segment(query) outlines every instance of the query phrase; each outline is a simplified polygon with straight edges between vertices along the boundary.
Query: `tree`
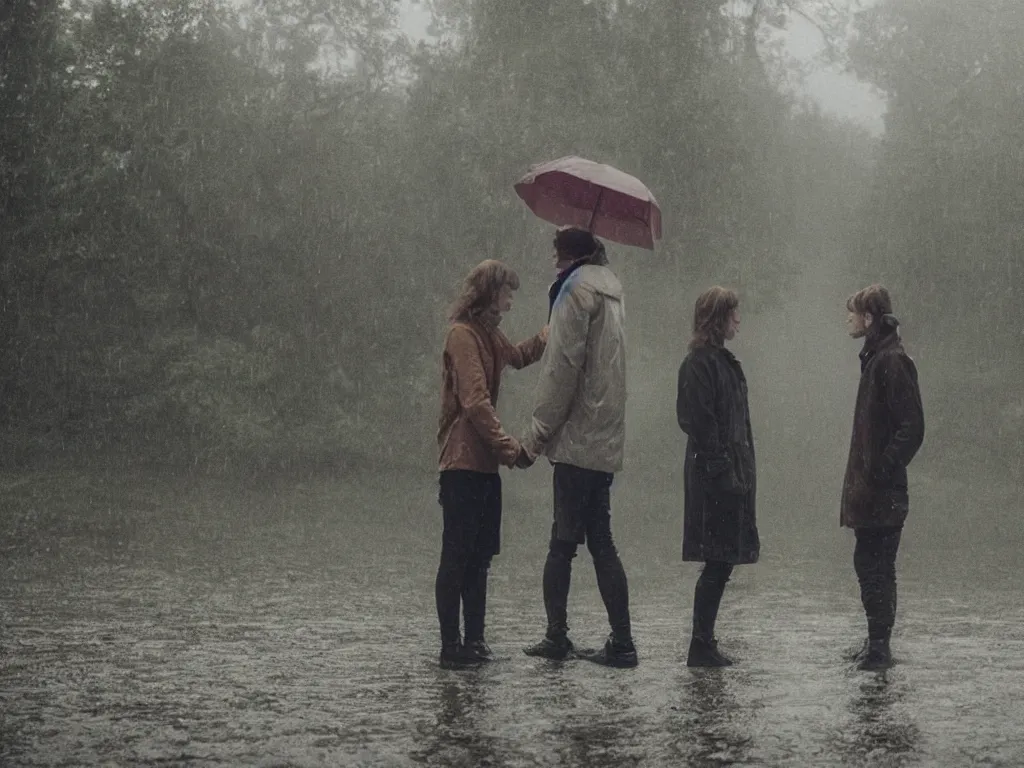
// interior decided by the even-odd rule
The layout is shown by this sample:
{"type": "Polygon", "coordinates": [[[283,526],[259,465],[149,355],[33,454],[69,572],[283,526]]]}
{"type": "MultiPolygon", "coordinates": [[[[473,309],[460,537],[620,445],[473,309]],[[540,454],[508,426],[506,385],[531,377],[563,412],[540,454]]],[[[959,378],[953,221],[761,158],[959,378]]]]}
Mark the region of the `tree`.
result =
{"type": "MultiPolygon", "coordinates": [[[[437,349],[453,284],[485,256],[520,261],[542,228],[512,193],[512,183],[532,163],[572,152],[612,163],[648,181],[665,210],[666,240],[656,253],[620,263],[632,290],[650,307],[671,306],[701,281],[729,282],[743,289],[749,308],[776,301],[802,253],[828,240],[827,227],[815,231],[799,207],[827,210],[816,190],[841,191],[844,165],[820,181],[814,170],[845,135],[814,113],[800,113],[781,91],[777,68],[753,66],[745,39],[753,17],[730,14],[724,0],[682,6],[669,2],[439,0],[435,5],[441,41],[412,48],[396,31],[397,0],[255,0],[244,5],[217,0],[97,1],[66,4],[15,3],[0,20],[8,65],[0,82],[0,104],[11,118],[1,125],[0,201],[5,207],[2,340],[5,434],[98,450],[113,448],[191,463],[259,467],[345,461],[360,456],[426,461],[428,438],[415,449],[393,438],[393,423],[422,436],[432,433],[437,349]]],[[[676,347],[678,329],[642,307],[631,315],[638,356],[676,347]]]]}
{"type": "Polygon", "coordinates": [[[863,233],[866,272],[893,284],[925,350],[940,350],[945,366],[933,366],[937,445],[947,433],[960,454],[963,446],[974,446],[986,464],[1000,464],[1019,474],[1024,468],[1020,437],[1024,425],[1024,405],[1019,396],[1019,380],[1024,361],[1024,339],[1020,332],[1020,297],[1024,282],[1024,226],[1024,189],[1019,182],[1024,174],[1024,62],[1019,40],[1024,39],[1024,6],[1009,0],[999,0],[980,6],[950,1],[885,0],[858,17],[859,37],[851,52],[854,69],[888,94],[889,110],[863,233]],[[964,432],[963,424],[982,425],[964,432]]]}
{"type": "Polygon", "coordinates": [[[1024,32],[1024,8],[1013,2],[990,3],[983,14],[961,3],[888,0],[859,17],[859,38],[852,51],[854,69],[889,95],[889,107],[869,222],[877,236],[869,239],[874,264],[914,291],[913,300],[926,310],[943,313],[973,351],[993,358],[1002,355],[1008,343],[1020,351],[1018,330],[989,320],[1013,312],[1023,282],[1019,266],[1024,250],[1024,232],[1019,223],[1024,206],[1024,191],[1019,183],[1024,167],[1024,105],[1022,83],[1024,59],[1018,44],[1024,32]]]}

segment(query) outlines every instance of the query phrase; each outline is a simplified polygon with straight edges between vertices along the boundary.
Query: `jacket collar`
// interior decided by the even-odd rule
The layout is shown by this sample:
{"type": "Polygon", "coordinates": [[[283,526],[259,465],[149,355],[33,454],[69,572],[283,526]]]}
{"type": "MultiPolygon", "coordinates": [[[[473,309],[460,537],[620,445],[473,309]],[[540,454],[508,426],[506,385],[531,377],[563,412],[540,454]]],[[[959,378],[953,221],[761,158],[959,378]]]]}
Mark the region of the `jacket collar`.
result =
{"type": "Polygon", "coordinates": [[[864,346],[859,354],[862,370],[878,352],[900,345],[900,337],[896,327],[883,329],[879,334],[867,337],[865,341],[864,346]]]}
{"type": "Polygon", "coordinates": [[[492,307],[483,310],[474,316],[474,320],[486,328],[490,329],[498,327],[502,321],[501,313],[492,307]]]}
{"type": "Polygon", "coordinates": [[[742,373],[742,366],[740,360],[736,357],[734,353],[723,344],[709,344],[701,348],[709,350],[716,354],[720,355],[730,365],[734,367],[742,373]]]}
{"type": "Polygon", "coordinates": [[[549,307],[549,312],[548,316],[549,320],[556,300],[564,284],[572,274],[586,264],[590,263],[589,258],[584,258],[576,261],[559,273],[556,279],[550,286],[548,291],[549,307]]]}

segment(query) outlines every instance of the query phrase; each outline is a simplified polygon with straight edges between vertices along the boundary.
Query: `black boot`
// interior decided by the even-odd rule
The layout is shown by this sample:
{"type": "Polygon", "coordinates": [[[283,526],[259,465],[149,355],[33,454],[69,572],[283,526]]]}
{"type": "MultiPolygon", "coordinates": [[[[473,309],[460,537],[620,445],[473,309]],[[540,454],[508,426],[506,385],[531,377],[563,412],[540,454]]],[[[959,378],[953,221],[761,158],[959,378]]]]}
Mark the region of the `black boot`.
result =
{"type": "Polygon", "coordinates": [[[546,636],[539,642],[522,650],[528,656],[562,661],[575,655],[575,648],[568,638],[567,609],[568,596],[571,580],[571,563],[576,551],[575,543],[552,539],[546,560],[543,576],[543,594],[547,620],[546,636]]]}
{"type": "Polygon", "coordinates": [[[869,640],[867,651],[859,661],[858,666],[858,670],[870,671],[883,670],[892,666],[892,658],[888,638],[869,640]]]}
{"type": "Polygon", "coordinates": [[[610,636],[603,647],[598,650],[582,650],[578,652],[579,657],[604,666],[619,668],[632,668],[638,666],[638,656],[632,639],[619,641],[610,636]]]}
{"type": "Polygon", "coordinates": [[[733,661],[719,652],[716,639],[708,640],[694,636],[691,640],[688,653],[687,662],[687,667],[723,667],[732,665],[733,661]]]}
{"type": "Polygon", "coordinates": [[[716,561],[707,561],[695,586],[693,610],[693,631],[687,659],[687,667],[722,667],[732,665],[732,660],[721,654],[718,649],[714,634],[718,611],[724,590],[732,571],[732,565],[724,562],[716,561]]]}
{"type": "Polygon", "coordinates": [[[564,635],[557,635],[553,637],[547,635],[538,643],[524,648],[523,651],[527,656],[545,658],[552,660],[564,660],[575,655],[575,650],[571,641],[564,635]]]}
{"type": "Polygon", "coordinates": [[[445,669],[458,669],[479,664],[481,660],[467,650],[460,640],[459,642],[454,642],[444,643],[440,652],[439,661],[441,667],[445,669]]]}
{"type": "Polygon", "coordinates": [[[472,560],[467,567],[462,592],[462,601],[465,628],[464,652],[482,663],[493,660],[493,656],[484,639],[488,574],[490,560],[481,561],[472,560]]]}
{"type": "Polygon", "coordinates": [[[494,657],[491,650],[484,640],[482,638],[474,640],[467,640],[464,646],[464,653],[479,662],[484,663],[493,661],[494,657]]]}

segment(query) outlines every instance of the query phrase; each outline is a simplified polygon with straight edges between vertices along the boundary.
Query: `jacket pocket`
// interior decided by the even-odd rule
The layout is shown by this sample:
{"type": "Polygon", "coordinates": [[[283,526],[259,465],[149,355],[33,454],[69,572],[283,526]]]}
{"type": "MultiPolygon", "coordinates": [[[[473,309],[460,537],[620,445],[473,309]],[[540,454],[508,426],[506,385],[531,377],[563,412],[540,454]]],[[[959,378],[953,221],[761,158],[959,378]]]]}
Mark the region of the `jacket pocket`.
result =
{"type": "Polygon", "coordinates": [[[750,486],[743,482],[736,468],[735,458],[728,453],[718,455],[704,456],[698,454],[697,459],[698,472],[704,491],[714,497],[725,497],[740,496],[748,492],[750,486]]]}

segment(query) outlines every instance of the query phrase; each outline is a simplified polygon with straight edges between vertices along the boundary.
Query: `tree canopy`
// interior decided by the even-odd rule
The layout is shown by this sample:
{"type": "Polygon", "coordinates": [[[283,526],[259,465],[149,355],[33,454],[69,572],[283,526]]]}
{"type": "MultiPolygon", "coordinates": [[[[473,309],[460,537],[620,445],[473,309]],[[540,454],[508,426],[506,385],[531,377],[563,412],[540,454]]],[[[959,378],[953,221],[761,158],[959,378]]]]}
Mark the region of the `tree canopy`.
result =
{"type": "MultiPolygon", "coordinates": [[[[959,323],[977,330],[977,306],[1010,313],[1020,280],[1021,58],[1021,10],[1008,0],[977,14],[968,3],[885,0],[860,14],[849,64],[891,98],[886,133],[880,142],[796,99],[785,85],[786,63],[763,29],[807,8],[794,2],[757,2],[742,15],[726,0],[681,4],[664,0],[434,0],[434,38],[413,42],[399,33],[399,3],[392,0],[159,0],[152,2],[17,0],[0,11],[0,270],[0,401],[9,447],[121,449],[187,464],[256,466],[392,458],[404,449],[387,425],[402,424],[430,434],[435,417],[437,357],[445,305],[459,277],[482,258],[539,259],[545,232],[515,197],[511,184],[530,164],[572,153],[611,163],[641,178],[656,192],[665,214],[665,241],[630,269],[636,292],[664,305],[703,279],[737,285],[755,308],[779,303],[800,265],[820,252],[915,290],[915,312],[951,306],[959,323]]],[[[841,20],[825,14],[822,24],[835,31],[841,20]]]]}

